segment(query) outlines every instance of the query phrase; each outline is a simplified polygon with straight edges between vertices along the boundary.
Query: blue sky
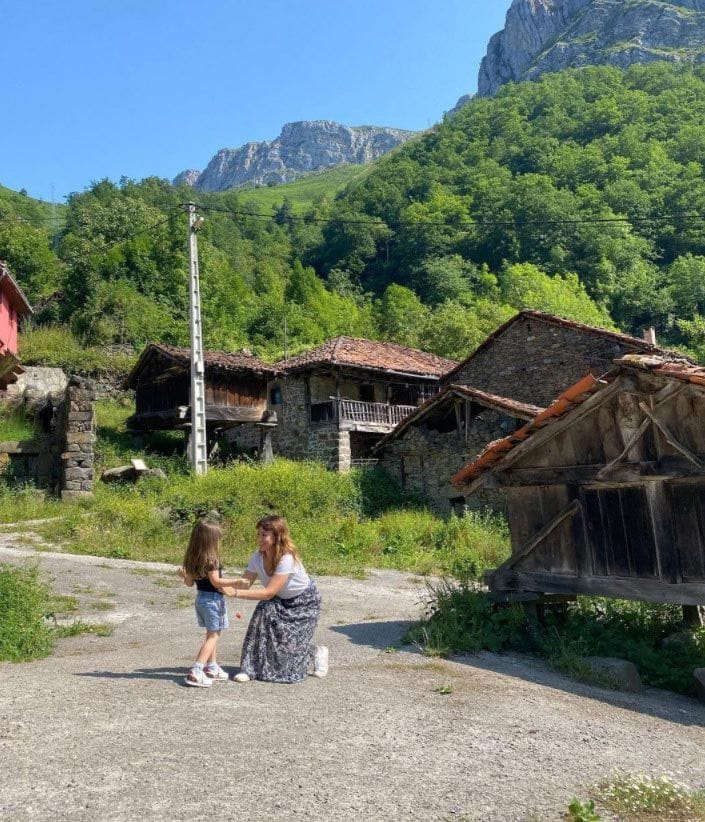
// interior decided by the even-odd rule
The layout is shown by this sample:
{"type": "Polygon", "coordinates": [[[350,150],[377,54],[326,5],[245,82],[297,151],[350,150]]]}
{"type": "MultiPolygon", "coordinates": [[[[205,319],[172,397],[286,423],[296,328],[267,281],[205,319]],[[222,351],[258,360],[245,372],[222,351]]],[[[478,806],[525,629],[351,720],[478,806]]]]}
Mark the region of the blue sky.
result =
{"type": "Polygon", "coordinates": [[[475,91],[479,66],[490,36],[503,27],[509,0],[289,0],[189,0],[28,0],[0,0],[3,126],[0,130],[0,184],[36,196],[61,202],[70,191],[81,191],[96,179],[157,175],[170,178],[185,168],[203,168],[218,149],[276,137],[285,122],[307,119],[332,119],[348,125],[373,124],[420,130],[438,121],[462,94],[475,91]]]}

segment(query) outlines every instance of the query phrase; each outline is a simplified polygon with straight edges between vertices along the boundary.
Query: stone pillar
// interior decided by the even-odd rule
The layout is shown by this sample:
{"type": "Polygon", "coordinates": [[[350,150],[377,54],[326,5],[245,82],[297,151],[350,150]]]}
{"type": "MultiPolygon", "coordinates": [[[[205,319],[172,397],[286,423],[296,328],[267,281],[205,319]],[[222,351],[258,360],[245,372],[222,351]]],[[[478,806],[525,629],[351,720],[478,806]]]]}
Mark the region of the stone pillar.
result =
{"type": "Polygon", "coordinates": [[[61,480],[60,487],[62,500],[69,500],[93,495],[95,420],[93,405],[95,397],[93,384],[89,379],[73,376],[69,381],[65,394],[63,413],[60,418],[61,434],[64,446],[61,455],[61,480]]]}

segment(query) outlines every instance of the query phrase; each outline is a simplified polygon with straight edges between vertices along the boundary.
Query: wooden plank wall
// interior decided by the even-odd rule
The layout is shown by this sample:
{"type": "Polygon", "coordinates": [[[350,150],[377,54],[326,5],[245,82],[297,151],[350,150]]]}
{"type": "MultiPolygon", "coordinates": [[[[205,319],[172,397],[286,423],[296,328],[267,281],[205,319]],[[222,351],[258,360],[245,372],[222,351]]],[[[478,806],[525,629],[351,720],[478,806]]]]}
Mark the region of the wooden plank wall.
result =
{"type": "Polygon", "coordinates": [[[230,407],[266,407],[266,383],[240,379],[232,382],[218,381],[207,381],[205,396],[207,405],[230,407]]]}

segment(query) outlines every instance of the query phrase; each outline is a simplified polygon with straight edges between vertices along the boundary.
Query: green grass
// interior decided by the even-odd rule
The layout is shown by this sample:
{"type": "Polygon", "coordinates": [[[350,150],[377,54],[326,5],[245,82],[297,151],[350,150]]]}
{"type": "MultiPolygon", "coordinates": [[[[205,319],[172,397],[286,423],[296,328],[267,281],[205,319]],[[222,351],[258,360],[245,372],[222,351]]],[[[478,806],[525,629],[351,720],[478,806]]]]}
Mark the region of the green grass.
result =
{"type": "Polygon", "coordinates": [[[506,607],[495,605],[488,594],[476,590],[471,584],[444,582],[430,587],[425,618],[409,630],[405,641],[413,642],[428,655],[447,656],[452,653],[480,651],[529,650],[547,659],[554,667],[572,677],[605,687],[613,687],[614,683],[593,674],[582,660],[589,656],[615,657],[631,661],[637,668],[644,684],[687,694],[694,694],[693,669],[705,666],[705,628],[683,630],[681,606],[582,597],[569,604],[565,615],[548,615],[540,625],[528,630],[522,608],[518,605],[506,607]],[[662,646],[662,640],[675,635],[677,639],[662,646]]]}
{"type": "Polygon", "coordinates": [[[68,373],[78,373],[95,376],[126,376],[136,361],[137,355],[122,355],[110,354],[97,347],[84,347],[68,328],[61,326],[30,326],[23,330],[20,340],[20,355],[24,364],[63,368],[68,373]]]}
{"type": "Polygon", "coordinates": [[[67,208],[65,204],[53,204],[27,196],[4,186],[0,185],[0,215],[5,211],[22,218],[36,226],[43,227],[48,231],[52,230],[52,219],[56,220],[55,228],[56,232],[63,227],[67,208]]]}
{"type": "MultiPolygon", "coordinates": [[[[225,533],[221,552],[227,566],[242,567],[255,545],[254,526],[258,518],[272,512],[281,512],[289,521],[293,535],[311,573],[362,575],[366,567],[391,568],[422,574],[476,570],[495,565],[508,553],[506,530],[500,521],[471,516],[443,522],[422,508],[393,509],[371,516],[365,512],[378,509],[389,491],[380,480],[382,501],[375,499],[367,476],[363,482],[357,472],[346,474],[328,472],[319,464],[278,460],[271,466],[241,464],[211,469],[203,478],[179,471],[170,473],[168,481],[142,480],[137,485],[109,486],[96,482],[95,497],[65,508],[61,518],[37,527],[46,540],[59,540],[71,552],[180,564],[193,520],[216,510],[222,519],[225,533]]],[[[35,517],[43,512],[39,509],[32,512],[35,517]]]]}
{"type": "Polygon", "coordinates": [[[50,592],[46,585],[40,582],[36,568],[16,569],[6,565],[0,565],[0,661],[22,661],[44,657],[51,652],[53,645],[52,633],[44,618],[49,604],[50,592]]]}
{"type": "Polygon", "coordinates": [[[240,191],[243,202],[253,203],[261,213],[269,213],[280,206],[286,198],[290,200],[295,213],[300,213],[317,200],[324,198],[332,201],[337,193],[353,180],[360,180],[369,172],[370,166],[352,165],[345,165],[328,170],[309,174],[290,183],[250,190],[243,187],[240,191]]]}
{"type": "Polygon", "coordinates": [[[565,817],[573,822],[599,822],[603,817],[599,812],[605,810],[609,815],[603,818],[626,820],[630,822],[663,822],[668,819],[677,822],[697,822],[705,819],[705,791],[693,789],[667,775],[653,776],[617,772],[613,777],[599,784],[590,791],[592,798],[585,801],[573,797],[565,817]]]}
{"type": "Polygon", "coordinates": [[[38,431],[38,427],[34,421],[28,418],[23,407],[14,407],[7,405],[0,407],[0,442],[32,440],[37,436],[38,431]]]}
{"type": "MultiPolygon", "coordinates": [[[[78,604],[75,597],[53,594],[49,586],[40,578],[37,567],[29,566],[19,568],[0,563],[0,661],[19,662],[42,658],[50,654],[57,639],[89,633],[105,637],[112,633],[112,627],[108,625],[89,623],[76,619],[61,625],[56,621],[77,610],[78,604]]],[[[94,603],[99,609],[112,608],[112,603],[94,603]]]]}

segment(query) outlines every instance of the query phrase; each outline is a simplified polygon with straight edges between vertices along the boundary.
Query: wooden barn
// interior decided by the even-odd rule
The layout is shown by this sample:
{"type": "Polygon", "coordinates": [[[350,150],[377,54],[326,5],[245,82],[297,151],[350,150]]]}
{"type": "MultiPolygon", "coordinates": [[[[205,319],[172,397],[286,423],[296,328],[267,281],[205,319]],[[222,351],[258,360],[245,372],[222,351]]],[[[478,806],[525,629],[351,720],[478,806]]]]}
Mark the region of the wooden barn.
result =
{"type": "Polygon", "coordinates": [[[512,548],[512,557],[487,577],[491,591],[549,594],[586,594],[697,606],[705,603],[705,370],[687,360],[636,354],[616,359],[614,368],[600,379],[588,375],[563,393],[554,403],[518,431],[489,445],[482,454],[453,477],[454,484],[468,495],[484,487],[498,487],[506,496],[512,548]]]}
{"type": "Polygon", "coordinates": [[[17,378],[24,370],[21,366],[18,357],[18,341],[19,323],[24,317],[32,314],[32,310],[22,290],[11,275],[7,266],[4,262],[0,261],[0,390],[6,389],[9,384],[16,382],[17,378]]]}
{"type": "MultiPolygon", "coordinates": [[[[124,383],[124,387],[135,390],[136,412],[127,421],[128,429],[140,431],[190,428],[190,349],[160,344],[150,344],[144,350],[124,383]]],[[[267,381],[278,374],[277,369],[250,355],[240,353],[204,352],[205,378],[206,420],[209,431],[229,428],[237,425],[269,422],[270,418],[267,409],[267,381]]]]}

